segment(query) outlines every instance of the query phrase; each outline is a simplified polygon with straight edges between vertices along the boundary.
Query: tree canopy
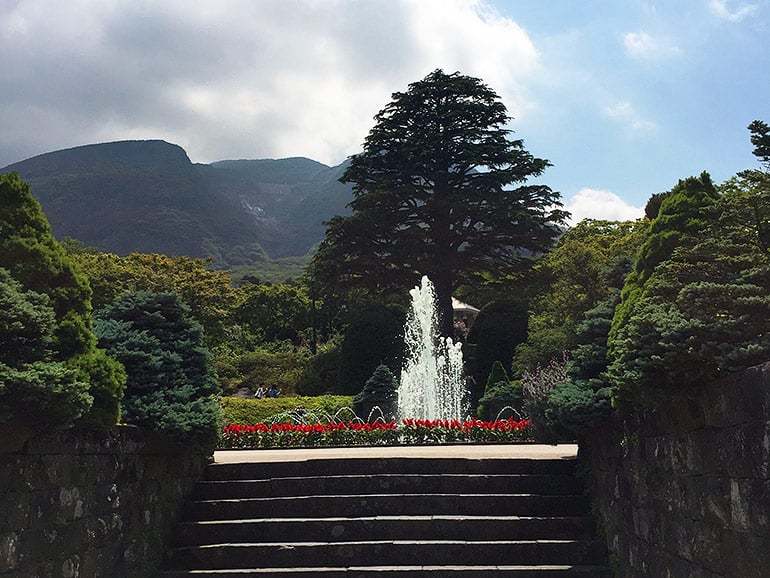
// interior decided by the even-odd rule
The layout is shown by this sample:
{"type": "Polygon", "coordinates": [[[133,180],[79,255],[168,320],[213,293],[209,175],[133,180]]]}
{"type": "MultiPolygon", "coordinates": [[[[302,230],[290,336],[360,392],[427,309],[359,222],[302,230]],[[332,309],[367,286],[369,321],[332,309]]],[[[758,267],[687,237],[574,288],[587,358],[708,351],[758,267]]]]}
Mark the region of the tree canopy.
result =
{"type": "Polygon", "coordinates": [[[393,94],[392,101],[375,116],[375,124],[364,143],[363,152],[354,156],[341,181],[353,183],[352,216],[332,218],[315,260],[319,277],[326,284],[349,287],[364,287],[376,291],[408,288],[426,273],[434,283],[441,314],[441,334],[452,335],[451,293],[461,284],[470,283],[483,274],[503,274],[518,270],[534,255],[550,247],[567,215],[560,208],[559,195],[543,184],[526,184],[527,179],[540,176],[550,162],[533,156],[523,147],[523,141],[510,139],[511,131],[505,128],[510,119],[497,94],[477,78],[436,70],[420,81],[410,84],[407,91],[393,94]]]}

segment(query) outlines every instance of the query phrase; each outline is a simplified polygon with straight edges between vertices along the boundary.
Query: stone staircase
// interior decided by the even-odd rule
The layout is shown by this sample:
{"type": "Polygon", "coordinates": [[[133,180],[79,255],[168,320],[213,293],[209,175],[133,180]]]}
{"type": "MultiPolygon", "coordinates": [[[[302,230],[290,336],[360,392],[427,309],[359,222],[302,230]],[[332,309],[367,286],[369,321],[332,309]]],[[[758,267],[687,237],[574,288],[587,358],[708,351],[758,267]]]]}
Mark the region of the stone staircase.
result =
{"type": "Polygon", "coordinates": [[[279,462],[212,464],[179,525],[165,578],[199,577],[234,578],[258,577],[327,578],[359,576],[363,577],[544,578],[610,578],[602,547],[594,538],[588,504],[575,477],[575,460],[523,459],[357,458],[279,462]]]}

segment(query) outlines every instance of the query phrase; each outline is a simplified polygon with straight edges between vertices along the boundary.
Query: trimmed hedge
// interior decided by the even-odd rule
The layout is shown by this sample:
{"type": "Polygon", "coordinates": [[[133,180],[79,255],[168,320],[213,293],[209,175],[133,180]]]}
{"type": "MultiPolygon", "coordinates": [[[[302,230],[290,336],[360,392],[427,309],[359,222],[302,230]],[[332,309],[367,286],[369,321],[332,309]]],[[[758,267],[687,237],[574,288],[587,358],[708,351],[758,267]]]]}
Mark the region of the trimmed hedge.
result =
{"type": "MultiPolygon", "coordinates": [[[[313,397],[307,396],[282,397],[261,399],[252,398],[222,397],[221,402],[225,424],[239,424],[250,425],[269,421],[274,417],[287,412],[303,410],[308,413],[328,414],[333,417],[342,408],[352,408],[352,396],[338,396],[326,395],[313,397]]],[[[346,413],[340,416],[341,419],[348,419],[352,415],[346,413]]]]}

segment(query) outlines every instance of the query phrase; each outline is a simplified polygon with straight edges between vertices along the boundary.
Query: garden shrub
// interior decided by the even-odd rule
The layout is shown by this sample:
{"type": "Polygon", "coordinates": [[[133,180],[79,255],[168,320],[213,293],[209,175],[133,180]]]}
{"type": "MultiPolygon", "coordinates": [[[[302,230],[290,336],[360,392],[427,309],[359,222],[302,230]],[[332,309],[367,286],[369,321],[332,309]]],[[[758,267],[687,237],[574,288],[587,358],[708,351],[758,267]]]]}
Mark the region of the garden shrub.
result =
{"type": "Polygon", "coordinates": [[[213,445],[218,434],[220,410],[215,394],[217,390],[216,379],[208,351],[204,345],[202,328],[190,315],[190,311],[175,294],[138,292],[127,295],[97,313],[96,329],[101,344],[111,354],[122,362],[128,375],[128,385],[123,405],[125,421],[168,435],[179,443],[213,445]]]}
{"type": "Polygon", "coordinates": [[[78,372],[60,361],[53,361],[54,330],[56,318],[47,295],[25,290],[20,283],[11,277],[7,270],[0,268],[0,423],[18,419],[28,422],[44,421],[48,425],[65,425],[71,423],[91,407],[93,399],[89,392],[89,381],[80,378],[78,372]]]}
{"type": "Polygon", "coordinates": [[[335,390],[338,373],[340,360],[340,349],[338,344],[334,342],[330,342],[322,347],[317,354],[311,357],[304,372],[297,383],[296,390],[301,395],[321,395],[335,390]]]}
{"type": "Polygon", "coordinates": [[[395,419],[397,411],[397,380],[387,366],[379,365],[365,385],[362,391],[353,398],[353,408],[357,416],[367,421],[371,415],[373,421],[380,417],[389,420],[395,419]],[[379,408],[380,412],[376,412],[375,408],[379,408]]]}
{"type": "MultiPolygon", "coordinates": [[[[25,290],[47,295],[55,319],[50,329],[51,340],[46,345],[44,358],[47,363],[63,363],[67,368],[47,366],[38,372],[31,368],[25,369],[7,382],[23,389],[24,379],[29,378],[35,393],[25,404],[18,398],[17,412],[29,415],[46,414],[57,397],[61,397],[64,405],[58,415],[68,416],[64,422],[81,417],[87,426],[109,427],[117,421],[119,402],[122,396],[125,376],[120,366],[97,349],[92,326],[91,291],[87,278],[77,269],[64,249],[53,237],[50,226],[39,203],[33,198],[28,186],[14,173],[0,176],[0,252],[0,264],[25,290]],[[50,392],[44,392],[45,387],[43,375],[51,379],[50,392]],[[35,408],[34,400],[44,404],[35,408]],[[67,405],[71,405],[71,411],[64,411],[67,405]],[[83,390],[76,394],[72,388],[83,390]]],[[[13,414],[12,408],[8,407],[6,413],[13,414]]]]}
{"type": "Polygon", "coordinates": [[[222,388],[226,392],[234,392],[245,386],[255,392],[260,386],[266,388],[272,385],[280,389],[282,395],[290,395],[295,393],[298,384],[306,371],[309,359],[309,353],[306,349],[296,348],[289,342],[266,344],[255,350],[230,357],[216,359],[216,365],[222,388]]]}
{"type": "MultiPolygon", "coordinates": [[[[313,414],[321,418],[326,415],[333,416],[345,408],[352,410],[352,396],[341,396],[323,395],[314,397],[293,396],[259,399],[252,398],[224,397],[220,399],[223,413],[223,419],[226,424],[253,424],[267,422],[278,416],[284,416],[290,412],[301,414],[313,414]]],[[[344,419],[351,417],[348,413],[343,411],[340,416],[344,419]]]]}
{"type": "Polygon", "coordinates": [[[493,384],[487,384],[483,397],[479,401],[477,412],[477,418],[484,420],[491,420],[515,417],[520,417],[523,412],[523,391],[521,382],[517,380],[512,381],[499,381],[493,384]],[[506,407],[513,408],[513,411],[503,412],[506,407]]]}
{"type": "Polygon", "coordinates": [[[377,367],[381,364],[385,365],[395,374],[400,374],[404,354],[403,333],[405,318],[404,310],[396,306],[389,306],[378,304],[369,304],[360,307],[352,313],[340,347],[339,369],[335,393],[353,395],[359,392],[377,367]]]}
{"type": "Polygon", "coordinates": [[[558,383],[546,398],[542,406],[542,415],[545,425],[545,429],[550,431],[555,438],[562,439],[574,439],[584,432],[603,422],[611,411],[611,392],[609,388],[594,390],[588,382],[578,380],[558,383]]]}

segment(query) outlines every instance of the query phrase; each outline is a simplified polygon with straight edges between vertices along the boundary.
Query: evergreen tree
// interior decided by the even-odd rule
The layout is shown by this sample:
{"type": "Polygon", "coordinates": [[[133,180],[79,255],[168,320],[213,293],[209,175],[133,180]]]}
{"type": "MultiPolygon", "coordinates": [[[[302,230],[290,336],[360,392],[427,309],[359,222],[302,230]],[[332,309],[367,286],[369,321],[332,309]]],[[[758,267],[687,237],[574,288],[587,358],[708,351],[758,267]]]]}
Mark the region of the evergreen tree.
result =
{"type": "Polygon", "coordinates": [[[483,396],[479,399],[476,414],[480,419],[491,420],[498,418],[512,417],[501,412],[507,407],[514,408],[514,417],[518,417],[522,414],[523,396],[521,383],[517,381],[510,381],[504,366],[500,361],[496,361],[493,365],[486,382],[483,396]]]}
{"type": "Polygon", "coordinates": [[[397,382],[393,374],[386,365],[379,365],[371,376],[366,382],[363,389],[353,398],[353,408],[356,415],[364,419],[376,419],[381,416],[374,408],[379,408],[385,420],[395,419],[397,411],[397,382]]]}
{"type": "Polygon", "coordinates": [[[540,176],[549,163],[526,152],[521,140],[511,140],[505,126],[510,119],[500,97],[478,79],[436,70],[420,81],[411,84],[406,92],[395,93],[391,102],[377,114],[362,153],[354,156],[341,181],[354,183],[353,215],[331,219],[325,238],[315,259],[319,278],[331,284],[377,291],[410,287],[425,273],[435,285],[440,316],[440,333],[447,337],[453,334],[452,291],[484,274],[500,275],[518,270],[530,262],[530,256],[551,246],[567,213],[559,210],[559,195],[543,184],[524,184],[530,178],[540,176]]]}
{"type": "Polygon", "coordinates": [[[753,153],[766,167],[770,169],[770,127],[765,121],[755,120],[748,127],[751,134],[750,140],[754,147],[753,153]]]}
{"type": "Polygon", "coordinates": [[[708,173],[704,172],[698,177],[691,177],[680,181],[667,195],[662,204],[658,215],[651,225],[648,235],[637,253],[632,270],[627,277],[621,293],[621,302],[615,311],[610,336],[610,348],[615,340],[619,328],[626,324],[633,313],[636,302],[643,296],[645,285],[657,266],[670,258],[673,252],[686,238],[701,235],[715,218],[714,207],[718,194],[708,173]]]}
{"type": "Polygon", "coordinates": [[[96,326],[100,344],[124,364],[129,379],[124,402],[124,417],[127,422],[167,434],[179,442],[212,445],[218,433],[220,409],[215,395],[217,391],[216,378],[203,338],[202,328],[191,316],[189,309],[175,294],[139,292],[125,296],[98,312],[96,326]]]}
{"type": "MultiPolygon", "coordinates": [[[[49,354],[51,361],[64,363],[66,368],[62,374],[75,371],[78,383],[86,383],[90,399],[80,411],[84,424],[106,428],[118,421],[119,405],[125,381],[125,375],[120,365],[95,346],[91,315],[90,289],[87,278],[75,267],[70,258],[53,236],[48,222],[39,204],[33,197],[28,186],[14,173],[0,176],[0,205],[3,209],[0,215],[0,267],[7,269],[14,278],[19,281],[25,290],[47,295],[55,317],[49,354]]],[[[57,391],[60,387],[61,380],[52,380],[52,388],[57,391]]],[[[29,406],[23,411],[33,411],[29,406]]]]}

